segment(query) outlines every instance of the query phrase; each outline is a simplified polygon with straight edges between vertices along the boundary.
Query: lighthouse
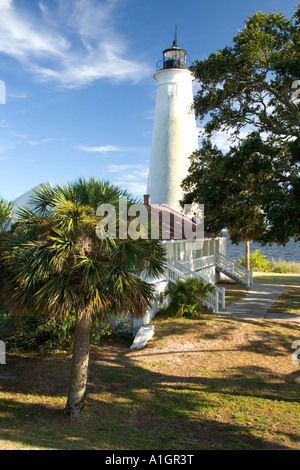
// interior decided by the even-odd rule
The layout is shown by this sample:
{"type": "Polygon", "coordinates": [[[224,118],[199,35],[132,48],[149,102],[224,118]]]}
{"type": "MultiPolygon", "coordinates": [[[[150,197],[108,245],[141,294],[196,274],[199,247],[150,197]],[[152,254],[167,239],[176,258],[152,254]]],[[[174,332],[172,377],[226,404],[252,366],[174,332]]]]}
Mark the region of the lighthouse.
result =
{"type": "Polygon", "coordinates": [[[176,35],[171,47],[163,51],[162,65],[154,75],[157,85],[155,110],[147,192],[151,198],[151,203],[160,205],[165,204],[177,211],[182,211],[179,202],[182,198],[183,194],[181,183],[187,174],[189,166],[189,157],[198,147],[198,136],[195,115],[193,111],[193,99],[192,84],[194,77],[191,71],[187,69],[186,51],[177,45],[177,39],[176,35]]]}

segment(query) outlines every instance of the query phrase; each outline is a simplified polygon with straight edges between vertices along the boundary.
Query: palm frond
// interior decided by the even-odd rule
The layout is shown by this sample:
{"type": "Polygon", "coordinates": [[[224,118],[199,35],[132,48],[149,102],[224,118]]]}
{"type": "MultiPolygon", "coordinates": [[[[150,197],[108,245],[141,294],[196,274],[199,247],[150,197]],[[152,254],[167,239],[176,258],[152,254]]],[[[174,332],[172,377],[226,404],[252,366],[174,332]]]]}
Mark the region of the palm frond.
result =
{"type": "Polygon", "coordinates": [[[11,287],[12,302],[20,308],[40,310],[53,313],[66,312],[74,307],[76,311],[83,309],[102,316],[108,313],[124,314],[131,313],[135,316],[143,315],[153,299],[153,287],[141,279],[141,274],[155,277],[164,271],[165,252],[158,240],[97,238],[96,226],[99,219],[96,215],[97,208],[100,204],[107,203],[114,205],[118,217],[119,198],[126,195],[128,208],[135,201],[126,191],[105,181],[79,179],[75,182],[62,186],[41,185],[34,191],[28,207],[18,211],[17,228],[7,247],[5,254],[5,262],[8,270],[7,285],[11,287]]]}

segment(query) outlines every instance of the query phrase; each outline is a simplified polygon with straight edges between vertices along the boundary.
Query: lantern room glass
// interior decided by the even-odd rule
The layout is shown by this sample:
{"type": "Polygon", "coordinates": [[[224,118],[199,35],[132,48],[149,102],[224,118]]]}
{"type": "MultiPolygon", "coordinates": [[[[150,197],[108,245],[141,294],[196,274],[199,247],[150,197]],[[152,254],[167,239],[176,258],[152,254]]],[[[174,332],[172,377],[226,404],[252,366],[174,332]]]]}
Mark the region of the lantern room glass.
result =
{"type": "Polygon", "coordinates": [[[164,69],[173,68],[186,68],[186,50],[182,49],[177,46],[173,46],[163,52],[163,67],[164,69]]]}

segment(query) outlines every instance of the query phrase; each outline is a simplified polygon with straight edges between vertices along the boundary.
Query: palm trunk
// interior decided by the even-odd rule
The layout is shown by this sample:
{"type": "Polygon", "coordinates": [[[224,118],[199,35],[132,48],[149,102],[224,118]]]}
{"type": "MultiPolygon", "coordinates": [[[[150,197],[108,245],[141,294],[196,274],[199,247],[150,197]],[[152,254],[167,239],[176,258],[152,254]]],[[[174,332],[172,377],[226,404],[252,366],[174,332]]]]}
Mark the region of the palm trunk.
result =
{"type": "Polygon", "coordinates": [[[70,416],[79,416],[84,406],[84,402],[86,394],[86,389],[88,374],[89,355],[90,335],[92,320],[90,311],[86,309],[82,309],[77,311],[76,325],[75,328],[73,353],[70,383],[68,397],[65,412],[70,416]]]}
{"type": "Polygon", "coordinates": [[[249,270],[251,269],[250,262],[250,240],[245,240],[245,267],[249,270]]]}

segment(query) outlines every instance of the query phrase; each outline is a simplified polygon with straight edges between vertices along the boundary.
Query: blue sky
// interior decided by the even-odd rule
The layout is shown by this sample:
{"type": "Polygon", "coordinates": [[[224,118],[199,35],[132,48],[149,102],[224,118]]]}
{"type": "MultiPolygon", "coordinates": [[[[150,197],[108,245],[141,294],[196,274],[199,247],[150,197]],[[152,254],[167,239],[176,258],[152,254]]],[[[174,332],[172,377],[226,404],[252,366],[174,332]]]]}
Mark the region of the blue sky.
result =
{"type": "Polygon", "coordinates": [[[179,45],[186,49],[192,61],[204,58],[216,50],[231,44],[233,36],[243,27],[245,18],[257,11],[271,12],[275,9],[290,17],[296,8],[297,0],[103,0],[0,0],[0,79],[6,84],[6,104],[0,104],[0,195],[10,201],[42,182],[65,183],[81,177],[107,179],[127,189],[135,195],[141,196],[145,193],[151,145],[156,90],[153,75],[156,69],[156,62],[162,58],[162,50],[171,45],[177,23],[179,45]]]}

